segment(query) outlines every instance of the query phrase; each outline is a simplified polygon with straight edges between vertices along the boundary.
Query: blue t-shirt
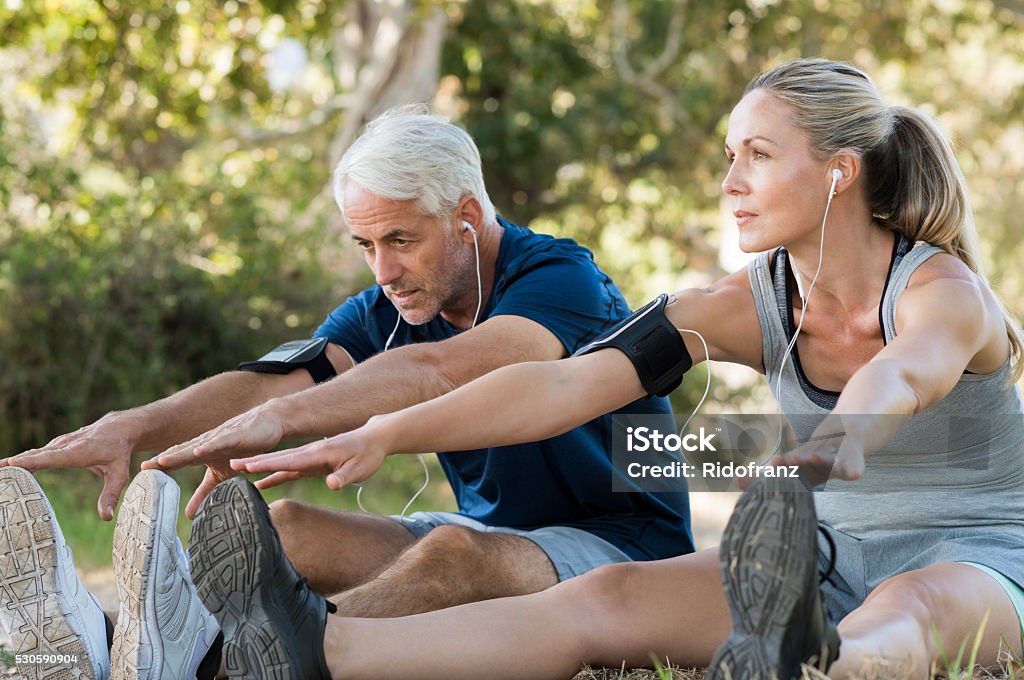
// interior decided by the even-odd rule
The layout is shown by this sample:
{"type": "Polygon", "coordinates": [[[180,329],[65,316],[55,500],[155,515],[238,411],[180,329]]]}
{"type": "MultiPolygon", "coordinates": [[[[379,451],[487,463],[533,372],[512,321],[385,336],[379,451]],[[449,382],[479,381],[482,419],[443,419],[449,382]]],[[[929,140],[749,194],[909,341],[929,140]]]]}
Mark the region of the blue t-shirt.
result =
{"type": "MultiPolygon", "coordinates": [[[[687,493],[612,492],[611,416],[605,415],[557,437],[538,442],[470,451],[439,453],[440,462],[452,486],[461,513],[484,523],[530,530],[551,525],[571,526],[594,533],[637,560],[664,558],[693,551],[687,493]]],[[[538,322],[559,338],[569,355],[629,315],[628,305],[611,279],[597,267],[590,251],[572,241],[535,233],[498,218],[504,230],[495,269],[494,284],[480,320],[500,315],[515,315],[538,322]]],[[[398,312],[378,285],[351,297],[330,314],[315,333],[344,348],[357,364],[382,351],[398,320],[398,312]]],[[[444,340],[460,333],[439,315],[424,325],[399,324],[390,347],[444,340]]],[[[619,413],[670,414],[668,399],[655,397],[635,401],[619,413]]]]}

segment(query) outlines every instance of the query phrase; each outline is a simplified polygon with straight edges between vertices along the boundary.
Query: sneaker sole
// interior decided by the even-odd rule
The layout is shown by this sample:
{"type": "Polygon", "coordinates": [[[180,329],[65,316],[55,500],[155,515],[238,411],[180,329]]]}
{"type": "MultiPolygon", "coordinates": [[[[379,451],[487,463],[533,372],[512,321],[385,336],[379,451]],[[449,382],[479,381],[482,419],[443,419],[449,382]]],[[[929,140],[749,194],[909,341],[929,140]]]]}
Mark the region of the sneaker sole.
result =
{"type": "Polygon", "coordinates": [[[707,671],[706,680],[788,680],[801,677],[801,664],[798,658],[793,666],[792,654],[784,654],[787,644],[786,633],[805,596],[804,585],[816,568],[816,552],[808,555],[805,546],[816,545],[817,522],[812,494],[796,479],[766,478],[758,482],[740,498],[724,533],[720,549],[724,586],[733,627],[730,637],[717,651],[707,671]]]}
{"type": "Polygon", "coordinates": [[[263,546],[273,541],[268,509],[258,491],[247,485],[227,482],[218,485],[204,503],[199,516],[192,526],[189,544],[189,554],[194,582],[200,598],[219,623],[224,637],[224,664],[229,678],[259,678],[265,680],[302,680],[293,676],[289,651],[271,622],[282,617],[283,613],[268,610],[273,604],[263,602],[260,584],[266,567],[263,546]]]}
{"type": "Polygon", "coordinates": [[[82,638],[81,623],[72,603],[66,602],[57,588],[58,561],[64,558],[58,548],[53,513],[42,491],[30,473],[18,467],[2,467],[0,471],[0,618],[11,635],[14,653],[20,655],[41,655],[44,663],[18,664],[19,673],[27,680],[96,679],[82,638]],[[58,663],[45,663],[46,656],[66,659],[58,663]]]}
{"type": "Polygon", "coordinates": [[[120,605],[111,657],[112,666],[110,680],[149,680],[161,677],[161,659],[143,658],[152,655],[153,646],[150,632],[147,627],[146,597],[154,578],[154,551],[161,524],[166,520],[161,514],[161,493],[167,481],[154,471],[141,471],[128,487],[119,513],[113,540],[113,567],[117,583],[120,605]]]}

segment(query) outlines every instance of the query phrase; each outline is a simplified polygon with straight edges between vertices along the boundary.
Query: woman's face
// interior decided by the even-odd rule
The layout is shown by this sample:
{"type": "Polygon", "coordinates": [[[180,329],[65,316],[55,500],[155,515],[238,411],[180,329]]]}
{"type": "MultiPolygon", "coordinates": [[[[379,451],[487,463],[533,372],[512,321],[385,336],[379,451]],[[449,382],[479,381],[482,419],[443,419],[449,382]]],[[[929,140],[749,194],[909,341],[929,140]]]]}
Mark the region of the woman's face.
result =
{"type": "Polygon", "coordinates": [[[728,196],[739,231],[739,246],[745,252],[757,252],[792,243],[798,239],[808,236],[816,237],[823,216],[831,181],[828,164],[813,157],[809,137],[792,122],[791,108],[764,90],[755,90],[744,97],[733,110],[730,116],[725,147],[731,165],[722,185],[724,193],[728,196]]]}

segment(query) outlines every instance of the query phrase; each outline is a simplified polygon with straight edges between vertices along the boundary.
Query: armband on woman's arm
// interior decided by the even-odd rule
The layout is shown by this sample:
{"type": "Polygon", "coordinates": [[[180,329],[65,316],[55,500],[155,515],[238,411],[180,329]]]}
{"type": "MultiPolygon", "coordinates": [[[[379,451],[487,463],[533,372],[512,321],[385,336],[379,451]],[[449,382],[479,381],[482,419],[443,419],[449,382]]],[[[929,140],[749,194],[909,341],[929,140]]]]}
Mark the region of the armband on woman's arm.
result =
{"type": "Polygon", "coordinates": [[[572,356],[580,356],[604,349],[613,348],[620,350],[629,358],[637,372],[642,385],[649,395],[666,396],[681,384],[683,374],[693,366],[692,359],[679,332],[665,314],[665,309],[669,299],[668,294],[662,294],[636,312],[613,329],[575,352],[572,356]]]}

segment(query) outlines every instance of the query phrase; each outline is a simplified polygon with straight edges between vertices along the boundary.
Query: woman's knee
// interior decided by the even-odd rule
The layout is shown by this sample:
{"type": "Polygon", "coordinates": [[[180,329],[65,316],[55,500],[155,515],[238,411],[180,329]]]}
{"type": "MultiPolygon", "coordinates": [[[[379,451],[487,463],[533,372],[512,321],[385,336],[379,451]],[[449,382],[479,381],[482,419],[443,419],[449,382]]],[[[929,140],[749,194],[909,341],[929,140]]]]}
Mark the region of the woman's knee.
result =
{"type": "Polygon", "coordinates": [[[598,639],[605,639],[606,629],[621,627],[624,615],[635,600],[631,593],[636,584],[638,565],[631,563],[620,563],[601,566],[587,573],[560,583],[552,589],[552,594],[557,595],[567,601],[571,606],[580,610],[580,615],[590,622],[590,628],[598,639]]]}

